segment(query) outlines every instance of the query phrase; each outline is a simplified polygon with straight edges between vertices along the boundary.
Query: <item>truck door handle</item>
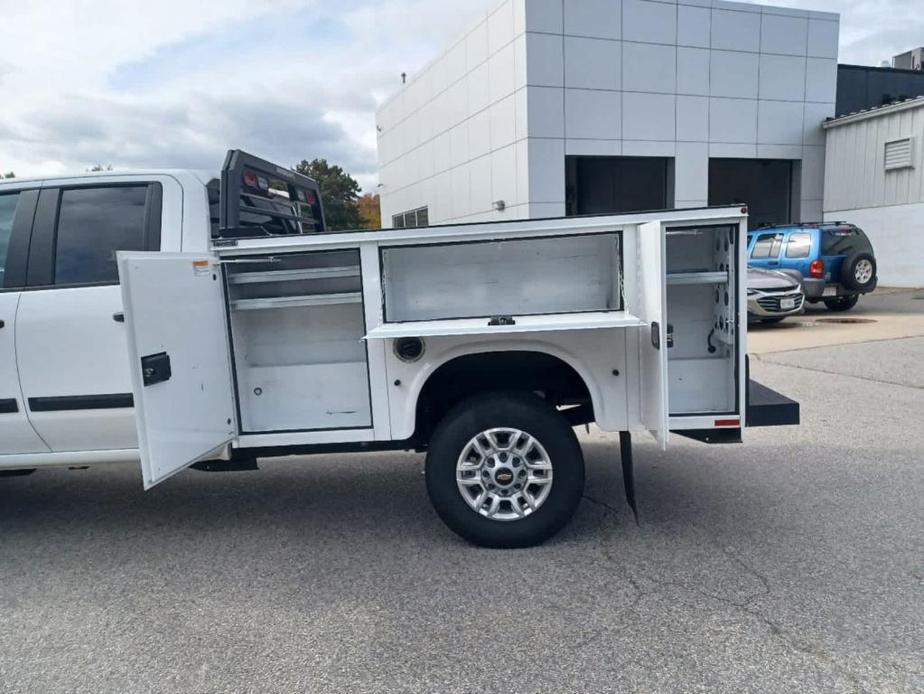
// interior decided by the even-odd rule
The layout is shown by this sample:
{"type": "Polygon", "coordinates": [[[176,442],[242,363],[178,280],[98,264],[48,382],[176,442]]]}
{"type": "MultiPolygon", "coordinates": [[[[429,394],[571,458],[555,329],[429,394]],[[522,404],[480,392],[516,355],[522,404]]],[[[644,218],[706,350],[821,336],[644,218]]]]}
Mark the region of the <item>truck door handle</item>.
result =
{"type": "Polygon", "coordinates": [[[120,323],[124,323],[125,318],[123,312],[116,312],[118,313],[114,313],[112,317],[114,321],[120,323]]]}
{"type": "Polygon", "coordinates": [[[141,357],[141,363],[143,383],[145,387],[168,381],[172,376],[172,370],[169,355],[165,352],[153,354],[141,357]]]}

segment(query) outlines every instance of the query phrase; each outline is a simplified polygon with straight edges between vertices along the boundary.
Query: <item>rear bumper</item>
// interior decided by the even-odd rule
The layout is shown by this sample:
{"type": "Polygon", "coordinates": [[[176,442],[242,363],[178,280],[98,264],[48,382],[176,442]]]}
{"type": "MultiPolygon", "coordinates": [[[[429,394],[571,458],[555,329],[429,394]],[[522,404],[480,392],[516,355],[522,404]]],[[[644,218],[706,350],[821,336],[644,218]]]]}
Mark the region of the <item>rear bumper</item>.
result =
{"type": "MultiPolygon", "coordinates": [[[[745,416],[745,427],[758,427],[796,425],[800,424],[800,407],[799,403],[758,382],[751,380],[748,375],[744,412],[745,416]]],[[[714,427],[703,429],[671,429],[672,433],[702,442],[711,444],[742,443],[742,429],[738,427],[714,427]]]]}
{"type": "Polygon", "coordinates": [[[870,287],[861,292],[854,290],[848,288],[839,283],[826,283],[823,279],[809,278],[803,278],[803,289],[806,299],[811,300],[819,300],[825,298],[832,298],[872,292],[876,287],[879,279],[875,277],[870,287]],[[826,288],[828,288],[828,294],[824,293],[826,288]],[[833,287],[834,293],[830,293],[833,287]]]}
{"type": "Polygon", "coordinates": [[[799,403],[764,385],[749,378],[747,385],[746,398],[746,427],[755,427],[795,425],[800,424],[800,407],[799,403]]]}

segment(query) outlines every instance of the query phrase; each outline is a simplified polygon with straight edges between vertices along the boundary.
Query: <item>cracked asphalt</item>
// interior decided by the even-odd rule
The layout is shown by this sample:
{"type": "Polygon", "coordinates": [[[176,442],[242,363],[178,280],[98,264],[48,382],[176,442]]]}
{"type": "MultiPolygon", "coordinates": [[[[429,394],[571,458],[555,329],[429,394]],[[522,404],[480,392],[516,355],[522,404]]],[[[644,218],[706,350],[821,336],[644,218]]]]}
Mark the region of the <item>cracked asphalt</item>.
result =
{"type": "Polygon", "coordinates": [[[622,497],[617,445],[595,431],[582,437],[588,468],[587,494],[572,523],[550,543],[531,550],[496,551],[471,548],[445,529],[428,506],[418,454],[340,455],[262,463],[260,472],[220,473],[186,472],[145,494],[135,466],[51,471],[0,481],[0,692],[698,692],[924,692],[924,337],[758,355],[752,358],[752,375],[802,402],[803,426],[748,431],[745,445],[710,446],[676,438],[666,454],[637,436],[636,456],[641,525],[635,525],[622,497]]]}

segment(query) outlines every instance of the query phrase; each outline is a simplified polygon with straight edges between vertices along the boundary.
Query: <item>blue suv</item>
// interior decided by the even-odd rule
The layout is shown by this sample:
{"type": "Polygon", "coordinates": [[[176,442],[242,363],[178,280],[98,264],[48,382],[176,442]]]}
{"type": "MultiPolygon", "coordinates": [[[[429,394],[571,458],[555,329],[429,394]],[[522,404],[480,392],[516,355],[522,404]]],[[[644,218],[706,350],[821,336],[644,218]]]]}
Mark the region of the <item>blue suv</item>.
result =
{"type": "Polygon", "coordinates": [[[872,246],[864,231],[852,224],[841,222],[831,222],[765,227],[750,231],[748,237],[748,265],[782,271],[802,279],[806,300],[812,303],[823,301],[828,310],[845,311],[854,307],[860,295],[874,290],[877,284],[877,267],[872,246]]]}

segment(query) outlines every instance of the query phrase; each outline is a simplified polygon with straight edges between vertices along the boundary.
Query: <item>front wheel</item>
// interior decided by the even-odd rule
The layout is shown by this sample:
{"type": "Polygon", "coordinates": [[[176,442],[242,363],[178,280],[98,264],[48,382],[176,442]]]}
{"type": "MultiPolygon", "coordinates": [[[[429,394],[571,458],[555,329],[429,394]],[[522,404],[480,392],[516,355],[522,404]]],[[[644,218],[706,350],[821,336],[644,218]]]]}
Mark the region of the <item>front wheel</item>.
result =
{"type": "Polygon", "coordinates": [[[859,295],[855,294],[831,299],[825,299],[824,303],[828,310],[838,312],[846,311],[851,309],[858,303],[859,295]]]}
{"type": "Polygon", "coordinates": [[[450,529],[474,544],[498,548],[527,547],[541,543],[553,535],[569,521],[578,506],[584,488],[584,466],[581,448],[569,423],[556,409],[533,394],[495,393],[473,397],[459,404],[444,417],[431,438],[426,463],[426,480],[429,496],[437,513],[450,529]]]}

